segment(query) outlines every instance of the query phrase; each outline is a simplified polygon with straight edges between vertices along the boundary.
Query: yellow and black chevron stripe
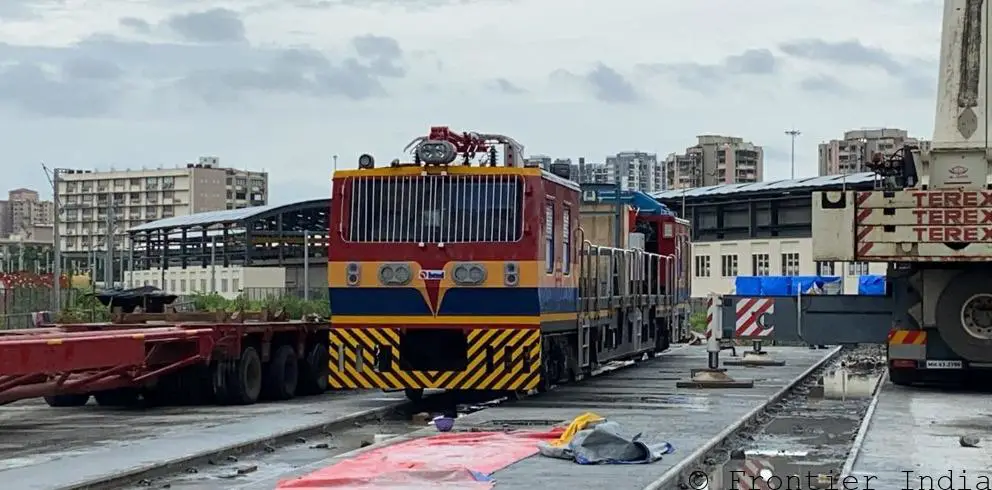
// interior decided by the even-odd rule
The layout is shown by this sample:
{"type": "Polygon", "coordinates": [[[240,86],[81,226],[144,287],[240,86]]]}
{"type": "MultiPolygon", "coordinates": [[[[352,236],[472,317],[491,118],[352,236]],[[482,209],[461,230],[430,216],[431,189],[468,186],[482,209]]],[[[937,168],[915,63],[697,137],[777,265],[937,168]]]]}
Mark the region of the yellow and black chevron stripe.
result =
{"type": "Polygon", "coordinates": [[[386,389],[437,389],[523,391],[537,388],[540,380],[541,352],[541,331],[536,328],[501,329],[497,328],[473,329],[468,332],[467,368],[463,371],[416,371],[402,370],[399,355],[400,333],[394,328],[335,328],[330,331],[330,387],[337,389],[381,388],[386,389]],[[387,348],[392,350],[390,366],[385,369],[377,364],[377,353],[387,348]]]}

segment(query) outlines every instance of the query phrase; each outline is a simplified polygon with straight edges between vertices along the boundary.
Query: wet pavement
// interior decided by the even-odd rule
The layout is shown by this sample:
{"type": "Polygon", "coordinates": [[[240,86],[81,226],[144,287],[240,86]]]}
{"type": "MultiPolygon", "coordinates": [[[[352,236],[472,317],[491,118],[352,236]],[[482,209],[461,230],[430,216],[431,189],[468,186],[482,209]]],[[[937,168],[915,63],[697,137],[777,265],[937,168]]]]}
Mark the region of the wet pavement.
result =
{"type": "MultiPolygon", "coordinates": [[[[726,428],[760,405],[827,355],[829,351],[784,347],[767,348],[770,353],[788,364],[781,367],[730,367],[727,372],[735,377],[754,379],[755,388],[721,389],[676,389],[676,382],[687,378],[689,370],[705,366],[706,353],[704,347],[682,347],[654,359],[547,393],[485,410],[457,419],[455,430],[548,429],[590,410],[620,423],[630,436],[642,431],[642,441],[649,443],[667,441],[675,446],[676,452],[651,465],[605,465],[581,466],[571,462],[533,456],[494,473],[497,489],[559,488],[601,490],[605,482],[617,489],[639,489],[652,482],[726,428]]],[[[307,474],[350,456],[351,454],[313,463],[279,476],[285,478],[307,474]]],[[[273,488],[276,480],[260,481],[246,478],[245,484],[236,488],[258,490],[273,488]]],[[[413,434],[419,436],[434,434],[433,429],[413,434]]]]}
{"type": "Polygon", "coordinates": [[[880,393],[875,411],[852,471],[852,489],[941,489],[968,490],[992,488],[992,398],[988,393],[966,393],[919,387],[904,387],[886,384],[880,393]],[[960,439],[964,436],[978,438],[978,447],[965,447],[960,439]]]}
{"type": "Polygon", "coordinates": [[[132,484],[113,488],[123,490],[167,488],[174,490],[271,490],[289,475],[303,468],[319,469],[328,458],[352,451],[381,441],[389,437],[399,436],[423,428],[424,424],[417,424],[407,421],[384,421],[380,423],[354,426],[300,440],[295,444],[234,458],[218,458],[206,464],[190,466],[175,474],[166,477],[146,479],[132,484]]]}
{"type": "Polygon", "coordinates": [[[779,367],[727,367],[727,373],[736,379],[753,379],[754,388],[710,389],[685,389],[676,387],[676,382],[686,379],[690,370],[706,366],[706,352],[704,347],[693,346],[682,349],[625,370],[621,370],[599,378],[593,378],[578,386],[522,402],[518,405],[489,409],[477,415],[497,426],[510,425],[536,419],[567,421],[584,412],[591,411],[619,423],[631,437],[640,432],[644,443],[668,442],[675,447],[675,452],[650,465],[607,465],[581,466],[571,462],[536,456],[521,461],[494,474],[498,489],[559,488],[601,490],[606,482],[616,489],[641,489],[652,482],[786,386],[827,355],[829,351],[794,347],[770,347],[765,349],[776,359],[786,361],[786,365],[779,367]]]}
{"type": "MultiPolygon", "coordinates": [[[[721,463],[709,476],[709,489],[774,488],[793,490],[825,489],[845,487],[836,484],[873,395],[884,372],[884,350],[875,346],[865,346],[849,354],[826,370],[823,376],[804,387],[797,389],[795,394],[779,403],[767,413],[763,424],[744,436],[745,442],[738,444],[731,453],[714,457],[721,463]],[[760,477],[772,478],[766,482],[761,482],[760,477]]],[[[883,486],[878,489],[904,488],[883,486]]],[[[867,487],[848,487],[853,490],[867,487]]]]}
{"type": "Polygon", "coordinates": [[[48,490],[74,487],[93,480],[138,470],[170,461],[194,456],[202,452],[241,444],[323,424],[358,413],[394,406],[405,400],[402,394],[375,392],[340,392],[277,403],[265,403],[242,407],[205,406],[152,409],[114,409],[90,405],[74,408],[51,408],[38,401],[26,401],[0,407],[0,481],[18,490],[48,490]]]}

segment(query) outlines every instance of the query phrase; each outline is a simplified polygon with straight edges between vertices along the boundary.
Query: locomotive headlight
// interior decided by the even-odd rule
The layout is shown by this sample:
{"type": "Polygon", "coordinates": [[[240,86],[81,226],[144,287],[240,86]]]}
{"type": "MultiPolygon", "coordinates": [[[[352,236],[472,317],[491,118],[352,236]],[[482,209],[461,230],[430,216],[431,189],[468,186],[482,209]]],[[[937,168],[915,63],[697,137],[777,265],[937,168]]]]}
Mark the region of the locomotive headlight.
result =
{"type": "Polygon", "coordinates": [[[368,154],[363,154],[359,157],[358,164],[360,169],[370,169],[374,168],[374,159],[372,155],[368,154]]]}
{"type": "Polygon", "coordinates": [[[504,284],[511,287],[519,284],[519,267],[517,263],[513,262],[509,262],[504,265],[504,284]]]}
{"type": "Polygon", "coordinates": [[[452,163],[457,157],[457,150],[453,144],[447,141],[437,141],[429,140],[420,144],[416,150],[418,158],[424,163],[430,165],[446,165],[452,163]]]}
{"type": "Polygon", "coordinates": [[[360,265],[357,263],[349,263],[346,267],[346,278],[348,286],[358,286],[360,282],[360,265]]]}
{"type": "Polygon", "coordinates": [[[487,276],[486,268],[480,264],[468,263],[463,263],[455,266],[453,272],[453,280],[457,285],[466,286],[472,286],[484,283],[487,276]]]}
{"type": "Polygon", "coordinates": [[[403,263],[388,263],[379,266],[378,276],[380,284],[394,286],[402,286],[408,284],[412,275],[409,266],[403,263]]]}

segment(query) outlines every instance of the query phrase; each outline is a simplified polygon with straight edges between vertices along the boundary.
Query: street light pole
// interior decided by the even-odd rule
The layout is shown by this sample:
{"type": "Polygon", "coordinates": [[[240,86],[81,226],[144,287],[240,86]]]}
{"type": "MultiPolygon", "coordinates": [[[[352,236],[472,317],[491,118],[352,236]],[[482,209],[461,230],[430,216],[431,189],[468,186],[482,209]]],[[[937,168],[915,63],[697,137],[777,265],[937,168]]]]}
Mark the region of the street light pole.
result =
{"type": "MultiPolygon", "coordinates": [[[[53,282],[51,305],[53,313],[57,313],[61,311],[61,298],[62,294],[61,289],[62,264],[60,224],[62,211],[62,205],[60,199],[60,174],[65,169],[56,168],[51,170],[49,179],[52,186],[53,194],[53,282]]],[[[46,166],[42,163],[42,167],[47,176],[49,172],[46,166]]]]}
{"type": "Polygon", "coordinates": [[[801,132],[795,129],[791,129],[793,130],[786,131],[785,134],[791,136],[791,152],[790,156],[791,164],[791,179],[794,180],[795,178],[795,142],[797,136],[801,135],[801,132]]]}

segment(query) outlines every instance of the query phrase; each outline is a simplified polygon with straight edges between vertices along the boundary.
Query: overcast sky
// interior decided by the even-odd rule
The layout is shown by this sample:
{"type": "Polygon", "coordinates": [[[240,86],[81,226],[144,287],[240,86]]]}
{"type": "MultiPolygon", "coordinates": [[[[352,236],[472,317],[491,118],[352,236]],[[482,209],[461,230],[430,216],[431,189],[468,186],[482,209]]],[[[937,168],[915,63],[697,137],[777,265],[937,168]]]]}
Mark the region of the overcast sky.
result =
{"type": "Polygon", "coordinates": [[[507,134],[525,145],[527,153],[598,160],[618,151],[681,152],[702,132],[738,135],[766,147],[766,181],[789,177],[789,137],[783,133],[794,126],[803,132],[797,142],[797,176],[816,174],[816,144],[860,127],[900,127],[928,139],[932,132],[941,7],[940,0],[704,0],[161,0],[0,0],[0,147],[5,188],[47,186],[39,162],[69,168],[131,168],[181,165],[202,155],[220,156],[221,165],[270,171],[273,203],[327,196],[332,155],[338,155],[340,167],[353,166],[359,154],[368,151],[384,162],[400,156],[404,145],[433,125],[507,134]]]}

